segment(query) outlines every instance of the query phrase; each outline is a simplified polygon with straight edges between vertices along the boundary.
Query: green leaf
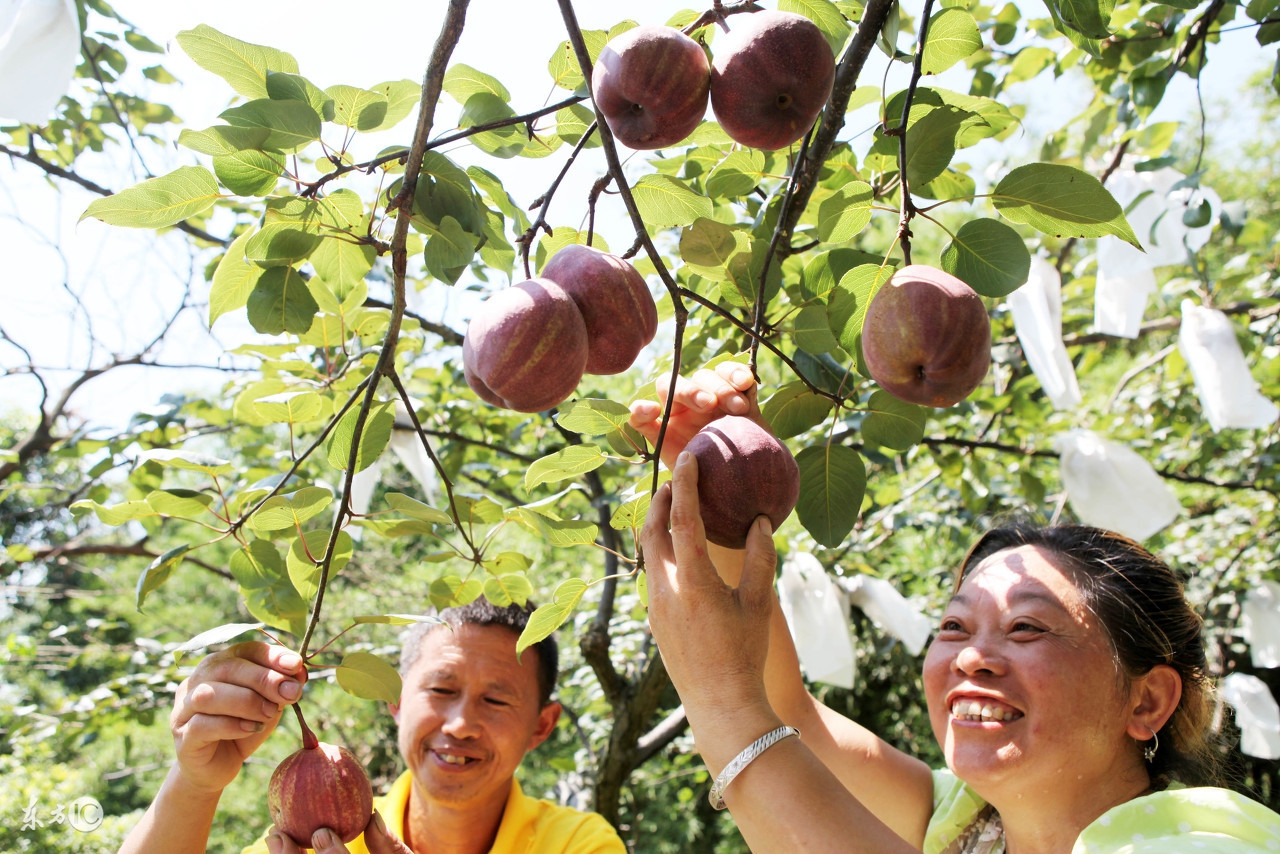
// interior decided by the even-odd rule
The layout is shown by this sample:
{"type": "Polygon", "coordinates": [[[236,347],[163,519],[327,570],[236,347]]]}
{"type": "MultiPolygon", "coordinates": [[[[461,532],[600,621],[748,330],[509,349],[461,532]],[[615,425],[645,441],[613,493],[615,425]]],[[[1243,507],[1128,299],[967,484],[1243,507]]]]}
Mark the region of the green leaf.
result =
{"type": "MultiPolygon", "coordinates": [[[[331,533],[327,528],[308,532],[294,540],[286,557],[286,565],[289,578],[303,599],[309,601],[317,594],[321,570],[320,563],[323,559],[331,533]]],[[[347,532],[340,531],[330,565],[329,580],[333,579],[348,563],[353,553],[353,540],[347,532]]]]}
{"type": "Polygon", "coordinates": [[[804,448],[796,457],[800,472],[800,492],[796,510],[802,524],[818,543],[828,548],[834,548],[840,544],[852,529],[860,512],[866,481],[865,466],[860,455],[848,446],[826,444],[804,448]]]}
{"type": "MultiPolygon", "coordinates": [[[[573,104],[556,112],[555,117],[556,134],[569,144],[576,145],[588,129],[596,120],[594,112],[589,108],[581,104],[573,104]]],[[[601,144],[597,135],[586,144],[588,148],[597,147],[601,144]]]]}
{"type": "Polygon", "coordinates": [[[236,127],[268,129],[269,134],[263,148],[286,153],[297,152],[319,138],[321,129],[321,119],[311,105],[303,101],[293,100],[272,100],[264,98],[225,110],[218,117],[236,127]]]}
{"type": "Polygon", "coordinates": [[[213,157],[214,171],[218,179],[231,193],[241,196],[265,196],[275,188],[284,170],[284,162],[277,157],[263,151],[247,150],[213,157]]]}
{"type": "Polygon", "coordinates": [[[474,259],[477,241],[453,216],[445,216],[428,239],[424,254],[424,262],[431,275],[440,280],[451,284],[456,282],[462,271],[474,259]]]}
{"type": "Polygon", "coordinates": [[[484,496],[477,497],[455,494],[453,505],[458,516],[464,525],[489,525],[503,521],[504,517],[503,508],[494,501],[484,496]]]}
{"type": "Polygon", "coordinates": [[[823,422],[833,406],[832,401],[811,391],[805,383],[796,380],[781,387],[762,406],[762,414],[778,438],[785,439],[798,435],[823,422]]]}
{"type": "Polygon", "coordinates": [[[411,625],[417,623],[434,623],[440,625],[447,622],[436,616],[426,615],[394,614],[386,614],[384,615],[366,615],[353,618],[353,625],[372,624],[386,624],[398,626],[411,625]]]}
{"type": "Polygon", "coordinates": [[[873,192],[870,185],[861,181],[852,181],[843,186],[837,193],[823,200],[819,207],[818,220],[818,232],[820,240],[824,242],[839,243],[848,242],[858,235],[870,223],[873,192]]]}
{"type": "Polygon", "coordinates": [[[615,510],[610,519],[610,526],[617,530],[622,530],[638,528],[643,526],[651,501],[651,495],[646,491],[642,491],[639,495],[619,505],[615,510]]]}
{"type": "Polygon", "coordinates": [[[1119,204],[1094,176],[1073,167],[1061,164],[1035,163],[1015,168],[998,183],[991,195],[997,211],[1010,221],[1029,225],[1044,233],[1060,237],[1090,238],[1114,235],[1138,248],[1142,248],[1128,223],[1119,204]]]}
{"type": "Polygon", "coordinates": [[[209,327],[223,314],[244,308],[262,272],[262,268],[248,262],[244,255],[246,243],[254,234],[250,229],[240,235],[228,246],[213,275],[209,298],[209,327]]]}
{"type": "MultiPolygon", "coordinates": [[[[555,85],[566,90],[573,91],[586,84],[573,47],[567,40],[558,45],[548,63],[548,71],[555,85]]],[[[602,30],[583,30],[582,35],[590,58],[593,64],[609,38],[609,34],[602,30]]]]}
{"type": "Polygon", "coordinates": [[[396,669],[382,658],[371,653],[363,652],[353,652],[346,655],[335,671],[336,679],[345,692],[362,699],[379,700],[389,703],[399,703],[401,693],[401,679],[396,669]]]}
{"type": "MultiPolygon", "coordinates": [[[[370,411],[361,436],[354,471],[359,472],[368,467],[382,454],[390,440],[395,418],[395,404],[393,400],[374,404],[370,411]]],[[[360,407],[354,405],[343,417],[335,428],[329,445],[328,458],[330,464],[336,469],[346,471],[349,464],[360,407]]]]}
{"type": "Polygon", "coordinates": [[[284,101],[290,100],[303,102],[309,105],[323,121],[333,121],[335,111],[333,99],[322,90],[301,75],[282,72],[269,72],[266,81],[267,95],[271,100],[284,101]]]}
{"type": "Polygon", "coordinates": [[[545,483],[561,481],[597,469],[606,462],[607,458],[597,445],[584,444],[571,446],[541,458],[531,464],[525,474],[524,485],[526,491],[545,483]]]}
{"type": "Polygon", "coordinates": [[[673,177],[659,174],[649,174],[640,178],[632,189],[636,204],[646,225],[657,228],[685,226],[691,224],[700,217],[712,218],[714,207],[711,199],[690,189],[685,183],[673,177]]]}
{"type": "Polygon", "coordinates": [[[336,287],[348,287],[362,280],[371,270],[376,258],[376,251],[373,246],[355,243],[345,237],[329,235],[325,237],[319,246],[311,254],[308,259],[318,276],[326,282],[336,287]]]}
{"type": "Polygon", "coordinates": [[[221,77],[239,94],[249,99],[267,97],[266,79],[269,71],[298,72],[297,62],[292,56],[276,49],[241,41],[226,35],[202,23],[193,29],[179,32],[175,38],[186,54],[200,67],[221,77]]]}
{"type": "Polygon", "coordinates": [[[266,269],[257,281],[247,301],[248,317],[253,328],[260,333],[277,335],[287,332],[300,335],[308,331],[319,308],[308,288],[301,272],[293,267],[279,266],[266,269]]]}
{"type": "Polygon", "coordinates": [[[527,577],[519,573],[508,573],[498,576],[487,578],[484,583],[484,596],[492,604],[499,607],[505,607],[513,603],[523,607],[533,594],[533,586],[527,577]]]}
{"type": "Polygon", "coordinates": [[[584,520],[562,520],[527,507],[516,507],[507,512],[506,517],[536,534],[555,547],[565,547],[579,545],[589,545],[595,542],[599,532],[597,526],[584,520]]]}
{"type": "Polygon", "coordinates": [[[169,550],[158,557],[143,571],[138,580],[135,593],[135,607],[141,612],[146,598],[165,583],[186,554],[196,547],[189,545],[184,545],[169,550]]]}
{"type": "Polygon", "coordinates": [[[870,265],[861,265],[847,272],[829,296],[828,305],[828,317],[831,328],[842,348],[857,360],[860,372],[866,375],[862,361],[861,338],[867,307],[877,291],[893,274],[894,267],[870,265]]]}
{"type": "Polygon", "coordinates": [[[308,222],[288,221],[269,221],[251,237],[245,245],[245,258],[261,267],[279,267],[290,266],[307,258],[323,239],[318,232],[319,222],[308,222]]]}
{"type": "Polygon", "coordinates": [[[205,493],[187,489],[154,490],[146,496],[146,503],[159,515],[172,517],[193,518],[202,515],[214,502],[213,496],[205,493]]]}
{"type": "Polygon", "coordinates": [[[530,560],[520,553],[507,551],[501,553],[493,558],[486,559],[483,563],[485,570],[494,575],[504,575],[512,573],[525,573],[531,566],[530,560]]]}
{"type": "Polygon", "coordinates": [[[922,61],[922,71],[926,74],[939,74],[981,49],[982,41],[978,26],[972,14],[962,8],[947,8],[935,14],[930,20],[922,61]]]}
{"type": "Polygon", "coordinates": [[[135,500],[107,506],[92,500],[81,500],[72,504],[70,508],[76,516],[89,512],[94,512],[102,523],[114,527],[136,519],[158,515],[154,509],[144,500],[135,500]]]}
{"type": "Polygon", "coordinates": [[[288,496],[277,495],[268,500],[252,517],[251,523],[257,531],[266,532],[297,528],[310,519],[325,511],[333,500],[333,493],[326,487],[308,486],[300,489],[288,496]]]}
{"type": "Polygon", "coordinates": [[[193,652],[226,642],[250,631],[256,631],[264,627],[261,622],[254,623],[232,623],[219,626],[201,633],[173,649],[175,665],[180,662],[185,653],[193,652]]]}
{"type": "Polygon", "coordinates": [[[138,454],[136,460],[138,465],[148,462],[155,462],[165,467],[177,469],[202,472],[211,476],[229,473],[234,470],[230,463],[222,459],[195,452],[178,449],[151,449],[138,454]]]}
{"type": "Polygon", "coordinates": [[[853,268],[862,264],[879,264],[880,259],[861,251],[848,248],[838,248],[827,252],[820,253],[807,263],[801,277],[801,288],[805,296],[818,300],[825,300],[846,273],[853,268]]]}
{"type": "Polygon", "coordinates": [[[716,165],[705,181],[706,194],[714,198],[743,196],[751,193],[764,178],[765,168],[765,157],[763,152],[753,149],[740,149],[732,152],[716,165]]]}
{"type": "Polygon", "coordinates": [[[1114,0],[1045,0],[1056,20],[1069,29],[1089,39],[1105,39],[1111,35],[1110,20],[1115,7],[1114,0]]]}
{"type": "Polygon", "coordinates": [[[511,98],[510,92],[495,78],[470,66],[460,63],[455,63],[446,71],[443,81],[443,88],[459,105],[464,104],[474,95],[478,93],[490,94],[505,102],[509,102],[511,98]]]}
{"type": "Polygon", "coordinates": [[[240,586],[240,590],[250,614],[267,624],[299,636],[306,632],[307,605],[289,580],[281,554],[272,543],[263,539],[255,539],[247,546],[233,554],[228,566],[240,586]]]}
{"type": "Polygon", "coordinates": [[[555,419],[558,424],[568,430],[585,435],[603,435],[627,426],[631,410],[621,404],[607,399],[581,398],[570,403],[559,410],[555,419]]]}
{"type": "Polygon", "coordinates": [[[386,98],[388,103],[387,110],[380,125],[369,130],[386,130],[393,127],[409,115],[421,100],[421,84],[408,78],[395,81],[388,81],[375,86],[371,89],[386,98]]]}
{"type": "Polygon", "coordinates": [[[835,4],[827,0],[779,0],[778,10],[803,15],[813,21],[824,34],[833,53],[839,54],[852,28],[835,4]]]}
{"type": "Polygon", "coordinates": [[[177,224],[210,208],[220,196],[216,177],[206,169],[199,166],[185,166],[163,176],[145,180],[134,186],[107,197],[91,202],[79,219],[94,217],[110,225],[118,226],[159,229],[177,224]]]}
{"type": "Polygon", "coordinates": [[[323,407],[323,400],[319,393],[311,391],[287,391],[281,393],[264,397],[253,401],[253,405],[258,414],[268,422],[296,424],[312,421],[321,414],[323,407]]]}
{"type": "Polygon", "coordinates": [[[214,126],[202,131],[184,130],[179,133],[178,144],[200,153],[212,156],[230,155],[245,150],[260,149],[271,133],[264,128],[247,128],[227,126],[214,126]]]}
{"type": "Polygon", "coordinates": [[[479,580],[473,579],[464,580],[455,576],[447,576],[432,582],[428,591],[428,595],[433,605],[439,609],[464,605],[476,600],[483,592],[483,585],[479,580]]]}
{"type": "Polygon", "coordinates": [[[839,347],[839,343],[835,338],[829,325],[827,307],[822,304],[807,305],[796,314],[793,324],[793,332],[796,344],[803,350],[814,355],[836,351],[839,347]]]}
{"type": "Polygon", "coordinates": [[[413,518],[433,524],[454,525],[453,519],[446,512],[430,506],[407,495],[396,492],[391,492],[386,494],[386,499],[389,505],[400,512],[413,518]]]}
{"type": "Polygon", "coordinates": [[[1004,297],[1026,282],[1029,274],[1030,256],[1025,243],[1016,230],[997,220],[981,218],[965,222],[941,254],[941,268],[969,284],[981,296],[997,299],[1004,297]]]}
{"type": "Polygon", "coordinates": [[[679,247],[680,255],[691,271],[713,282],[720,282],[729,279],[728,266],[733,256],[750,251],[750,240],[748,235],[727,225],[708,218],[699,218],[691,225],[682,229],[679,247]]]}
{"type": "Polygon", "coordinates": [[[588,586],[586,582],[579,579],[571,578],[561,582],[553,593],[551,601],[539,607],[531,614],[524,630],[517,641],[516,652],[518,656],[526,649],[547,638],[561,626],[575,610],[588,586]]]}
{"type": "Polygon", "coordinates": [[[971,114],[958,108],[944,106],[933,109],[909,127],[907,133],[907,153],[906,176],[912,187],[925,185],[943,173],[950,164],[955,154],[957,136],[964,121],[971,114]]]}
{"type": "Polygon", "coordinates": [[[337,85],[326,88],[325,93],[333,102],[333,121],[342,126],[352,128],[359,131],[371,131],[380,127],[385,119],[389,105],[386,97],[377,92],[344,85],[337,85]]]}
{"type": "Polygon", "coordinates": [[[861,427],[862,438],[868,445],[877,445],[904,452],[923,440],[925,423],[930,412],[927,408],[903,402],[882,390],[877,390],[871,395],[868,405],[871,411],[864,420],[861,427]]]}

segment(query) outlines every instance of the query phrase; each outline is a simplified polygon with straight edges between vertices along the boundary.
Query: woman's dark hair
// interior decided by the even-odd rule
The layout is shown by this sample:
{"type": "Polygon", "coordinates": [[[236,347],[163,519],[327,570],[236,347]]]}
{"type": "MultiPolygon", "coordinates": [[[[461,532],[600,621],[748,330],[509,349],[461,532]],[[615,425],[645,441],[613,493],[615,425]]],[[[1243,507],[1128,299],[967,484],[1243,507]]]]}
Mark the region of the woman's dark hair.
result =
{"type": "Polygon", "coordinates": [[[1210,736],[1214,691],[1208,675],[1202,620],[1186,599],[1182,583],[1168,565],[1133,540],[1111,531],[1079,525],[1044,526],[1020,519],[990,530],[973,545],[962,563],[955,582],[957,590],[964,578],[985,558],[1003,550],[1026,545],[1039,547],[1063,559],[1062,569],[1071,573],[1088,607],[1106,631],[1123,676],[1128,679],[1139,677],[1158,665],[1170,665],[1181,677],[1182,693],[1177,708],[1159,732],[1159,749],[1148,767],[1153,783],[1166,784],[1171,777],[1191,786],[1221,783],[1221,762],[1210,736]]]}
{"type": "MultiPolygon", "coordinates": [[[[431,612],[451,627],[457,628],[463,625],[496,626],[508,629],[518,638],[523,631],[535,607],[531,601],[522,606],[514,603],[507,606],[496,606],[482,596],[466,605],[431,612]]],[[[553,634],[529,648],[538,656],[537,676],[541,706],[550,702],[558,674],[558,644],[553,634]]],[[[402,644],[399,670],[402,676],[406,676],[420,655],[424,638],[431,631],[440,628],[440,623],[419,622],[412,625],[405,634],[402,644]]]]}

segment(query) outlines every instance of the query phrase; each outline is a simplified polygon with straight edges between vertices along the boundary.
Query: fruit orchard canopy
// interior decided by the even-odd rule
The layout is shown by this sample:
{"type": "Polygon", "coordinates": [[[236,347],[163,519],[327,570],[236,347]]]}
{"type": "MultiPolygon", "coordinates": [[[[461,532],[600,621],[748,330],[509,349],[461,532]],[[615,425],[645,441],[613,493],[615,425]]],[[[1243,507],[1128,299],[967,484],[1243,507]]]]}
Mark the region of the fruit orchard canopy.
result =
{"type": "Polygon", "coordinates": [[[46,121],[71,83],[80,55],[80,33],[78,16],[72,0],[0,0],[0,117],[31,123],[42,123],[46,121]]]}

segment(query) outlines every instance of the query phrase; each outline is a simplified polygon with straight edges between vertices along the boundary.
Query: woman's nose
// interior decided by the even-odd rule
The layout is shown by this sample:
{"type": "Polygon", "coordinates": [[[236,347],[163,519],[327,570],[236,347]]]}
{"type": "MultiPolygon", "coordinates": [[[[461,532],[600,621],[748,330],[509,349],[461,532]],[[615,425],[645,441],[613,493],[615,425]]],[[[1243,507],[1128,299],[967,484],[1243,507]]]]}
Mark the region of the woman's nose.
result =
{"type": "Polygon", "coordinates": [[[959,672],[969,675],[985,672],[997,675],[1002,674],[1005,668],[1003,659],[986,644],[975,639],[965,645],[957,654],[954,661],[955,667],[959,672]]]}

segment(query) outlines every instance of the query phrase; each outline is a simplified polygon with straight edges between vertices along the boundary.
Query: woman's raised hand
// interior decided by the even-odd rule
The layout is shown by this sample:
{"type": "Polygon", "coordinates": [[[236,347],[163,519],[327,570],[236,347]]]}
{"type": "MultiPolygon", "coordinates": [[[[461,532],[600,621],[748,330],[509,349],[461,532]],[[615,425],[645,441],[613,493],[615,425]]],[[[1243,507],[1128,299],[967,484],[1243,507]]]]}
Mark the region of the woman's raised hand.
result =
{"type": "Polygon", "coordinates": [[[773,582],[776,559],[769,520],[761,515],[748,535],[745,563],[738,588],[725,585],[709,557],[698,503],[696,458],[685,453],[676,459],[671,483],[663,485],[654,496],[642,534],[650,602],[650,624],[675,687],[680,694],[691,722],[697,726],[710,719],[738,750],[742,745],[738,731],[753,732],[748,741],[760,734],[761,721],[776,720],[766,698],[764,672],[769,643],[770,616],[773,605],[773,582]]]}
{"type": "Polygon", "coordinates": [[[308,675],[300,657],[289,649],[261,642],[246,642],[205,657],[179,687],[170,723],[176,749],[178,768],[186,784],[196,790],[220,792],[236,777],[244,760],[262,744],[276,726],[285,707],[299,698],[308,675]]]}
{"type": "MultiPolygon", "coordinates": [[[[676,458],[688,443],[704,426],[725,415],[747,416],[764,424],[758,405],[755,379],[749,367],[738,362],[722,362],[713,369],[701,369],[689,377],[678,377],[674,401],[662,448],[662,461],[673,469],[676,458]]],[[[669,388],[669,376],[655,381],[658,401],[642,400],[632,403],[629,423],[651,443],[656,443],[669,388]]]]}

